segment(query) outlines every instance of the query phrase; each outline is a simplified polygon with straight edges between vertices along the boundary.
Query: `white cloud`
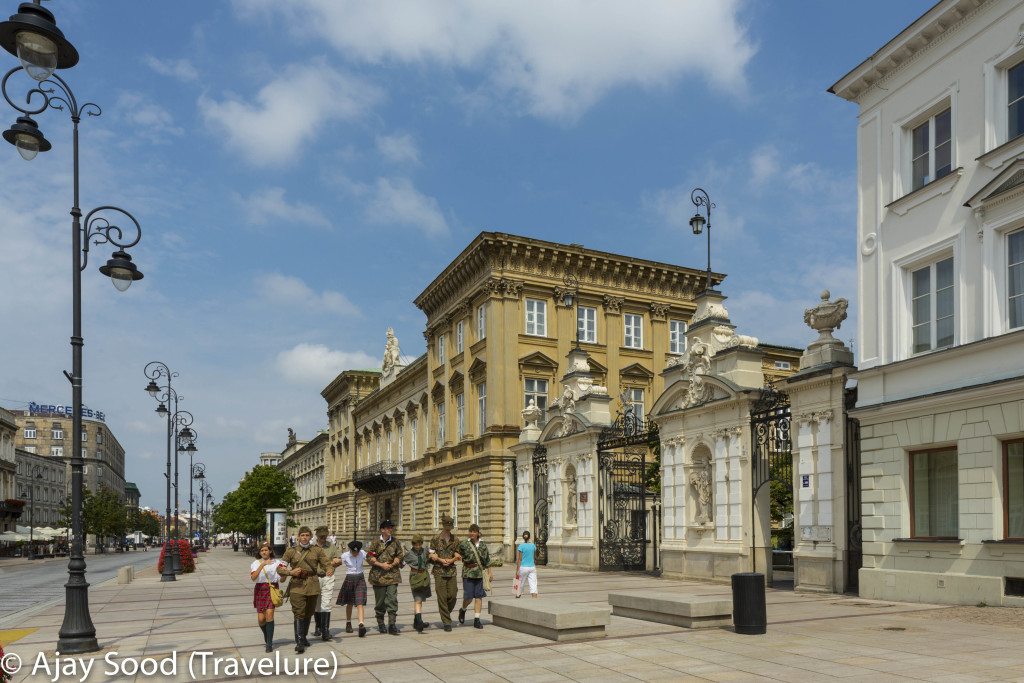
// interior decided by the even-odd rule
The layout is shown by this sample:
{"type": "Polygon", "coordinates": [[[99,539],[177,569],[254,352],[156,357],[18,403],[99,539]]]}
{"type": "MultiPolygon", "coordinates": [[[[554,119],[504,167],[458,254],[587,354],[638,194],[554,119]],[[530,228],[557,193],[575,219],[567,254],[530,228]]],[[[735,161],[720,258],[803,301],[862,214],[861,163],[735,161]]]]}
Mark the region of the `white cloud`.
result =
{"type": "Polygon", "coordinates": [[[373,223],[384,225],[398,225],[412,227],[421,231],[426,235],[434,237],[448,234],[449,226],[439,207],[437,200],[418,191],[407,178],[378,178],[370,193],[370,199],[365,211],[367,220],[373,223]]]}
{"type": "Polygon", "coordinates": [[[273,304],[352,316],[359,315],[360,311],[343,293],[331,290],[325,290],[319,293],[315,291],[299,278],[275,273],[259,276],[256,281],[256,289],[261,298],[273,304]]]}
{"type": "Polygon", "coordinates": [[[199,98],[198,107],[208,126],[223,136],[226,145],[242,155],[251,163],[258,166],[286,164],[296,159],[303,145],[311,140],[326,123],[337,120],[352,121],[367,113],[382,97],[379,89],[350,75],[344,74],[328,66],[320,59],[308,63],[286,66],[278,77],[261,88],[252,104],[233,97],[219,102],[204,95],[199,98]]]}
{"type": "Polygon", "coordinates": [[[348,369],[361,369],[377,367],[381,361],[361,351],[351,352],[330,349],[326,345],[301,343],[294,347],[278,354],[276,361],[277,369],[286,380],[298,384],[305,384],[323,387],[342,371],[348,369]]]}
{"type": "Polygon", "coordinates": [[[150,101],[146,96],[136,92],[124,92],[118,98],[117,107],[127,121],[141,129],[141,132],[153,141],[160,141],[167,136],[181,136],[184,132],[182,128],[174,124],[173,116],[164,108],[150,101]]]}
{"type": "Polygon", "coordinates": [[[279,224],[283,222],[291,225],[302,224],[314,227],[328,228],[332,225],[319,209],[311,205],[300,202],[288,202],[285,198],[285,189],[280,187],[270,187],[246,197],[236,196],[236,202],[241,206],[246,218],[251,224],[262,225],[270,223],[279,224]]]}
{"type": "Polygon", "coordinates": [[[762,187],[770,181],[775,179],[779,170],[778,157],[778,151],[773,146],[765,145],[756,149],[751,156],[750,164],[751,166],[751,184],[756,188],[762,187]]]}
{"type": "Polygon", "coordinates": [[[191,62],[185,59],[160,59],[151,55],[147,55],[143,60],[152,70],[161,75],[171,77],[183,82],[189,82],[197,80],[199,76],[198,72],[191,62]]]}
{"type": "Polygon", "coordinates": [[[612,89],[625,86],[659,87],[689,73],[699,74],[718,88],[738,93],[745,89],[744,68],[756,50],[739,21],[741,0],[649,0],[639,3],[593,2],[589,0],[521,0],[512,4],[459,0],[427,2],[420,0],[368,3],[355,0],[314,0],[297,6],[275,0],[235,0],[237,14],[247,17],[285,14],[297,40],[307,40],[311,30],[319,33],[346,58],[370,63],[393,62],[430,65],[484,73],[489,89],[498,95],[510,95],[525,111],[544,118],[574,120],[612,89]]]}
{"type": "Polygon", "coordinates": [[[418,147],[410,134],[396,134],[389,136],[379,136],[376,140],[377,149],[384,158],[393,163],[418,165],[420,160],[418,147]]]}

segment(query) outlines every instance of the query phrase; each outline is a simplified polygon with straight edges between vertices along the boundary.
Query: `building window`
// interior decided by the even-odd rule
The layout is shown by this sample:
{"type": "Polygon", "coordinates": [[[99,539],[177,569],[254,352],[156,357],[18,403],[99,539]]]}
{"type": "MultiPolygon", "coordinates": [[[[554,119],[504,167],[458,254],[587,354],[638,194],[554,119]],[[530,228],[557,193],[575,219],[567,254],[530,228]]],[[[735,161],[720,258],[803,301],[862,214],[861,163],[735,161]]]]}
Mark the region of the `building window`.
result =
{"type": "Polygon", "coordinates": [[[57,426],[54,426],[51,431],[51,436],[52,440],[63,440],[64,436],[63,429],[57,426]]]}
{"type": "Polygon", "coordinates": [[[399,425],[397,429],[398,449],[398,457],[400,462],[404,462],[404,425],[399,425]]]}
{"type": "Polygon", "coordinates": [[[450,489],[450,515],[456,528],[458,524],[458,487],[452,486],[450,489]]]}
{"type": "Polygon", "coordinates": [[[775,360],[773,364],[775,369],[786,370],[790,370],[792,366],[790,361],[775,360]]]}
{"type": "Polygon", "coordinates": [[[643,319],[642,315],[630,314],[623,315],[624,327],[624,346],[630,348],[643,349],[643,319]]]}
{"type": "Polygon", "coordinates": [[[433,489],[433,528],[435,529],[440,528],[440,512],[439,489],[433,489]]]}
{"type": "Polygon", "coordinates": [[[35,424],[30,422],[25,424],[27,425],[24,428],[24,438],[29,439],[35,439],[37,434],[36,428],[35,424]]]}
{"type": "Polygon", "coordinates": [[[954,277],[953,258],[951,257],[911,272],[912,298],[913,352],[917,353],[950,346],[954,344],[954,277]]]}
{"type": "Polygon", "coordinates": [[[446,339],[446,335],[442,333],[438,335],[437,342],[437,356],[438,362],[441,366],[446,362],[445,349],[446,339]]]}
{"type": "Polygon", "coordinates": [[[1008,256],[1008,269],[1007,273],[1008,295],[1009,327],[1012,329],[1024,326],[1024,230],[1018,230],[1008,236],[1007,242],[1008,256]]]}
{"type": "Polygon", "coordinates": [[[911,536],[918,538],[939,538],[958,539],[958,474],[957,451],[952,449],[910,453],[910,472],[911,536]]]}
{"type": "Polygon", "coordinates": [[[24,451],[31,453],[36,453],[36,446],[34,445],[28,445],[24,447],[24,451]]]}
{"type": "Polygon", "coordinates": [[[63,446],[51,446],[50,451],[50,455],[54,457],[63,457],[63,446]]]}
{"type": "Polygon", "coordinates": [[[479,508],[480,502],[480,485],[478,482],[472,484],[471,513],[471,523],[475,524],[479,524],[480,520],[480,512],[479,508]]]}
{"type": "Polygon", "coordinates": [[[376,462],[381,462],[381,439],[379,433],[375,437],[375,448],[376,462]]]}
{"type": "Polygon", "coordinates": [[[1008,89],[1007,93],[1008,117],[1007,140],[1011,140],[1024,133],[1024,61],[1007,70],[1008,89]]]}
{"type": "Polygon", "coordinates": [[[465,401],[464,394],[461,393],[456,395],[457,419],[457,436],[459,442],[465,437],[465,401]]]}
{"type": "Polygon", "coordinates": [[[912,190],[915,190],[950,173],[952,169],[951,110],[947,108],[912,129],[911,134],[912,145],[911,160],[912,190]]]}
{"type": "Polygon", "coordinates": [[[534,299],[526,299],[526,322],[525,331],[527,335],[540,336],[546,336],[546,301],[534,299]]]}
{"type": "Polygon", "coordinates": [[[687,323],[681,320],[670,320],[670,326],[669,353],[674,354],[683,354],[686,350],[686,337],[687,323]]]}
{"type": "Polygon", "coordinates": [[[415,530],[417,523],[417,494],[413,494],[411,500],[411,510],[410,514],[411,518],[411,528],[415,530]]]}
{"type": "Polygon", "coordinates": [[[464,350],[464,321],[459,320],[456,325],[456,349],[457,353],[462,353],[464,350]]]}
{"type": "Polygon", "coordinates": [[[386,433],[387,445],[387,459],[390,461],[392,458],[393,450],[394,434],[392,430],[388,430],[386,433]]]}
{"type": "Polygon", "coordinates": [[[87,449],[84,445],[81,449],[81,454],[82,458],[87,458],[88,456],[88,451],[87,449]]]}
{"type": "Polygon", "coordinates": [[[96,443],[98,444],[102,444],[103,442],[103,435],[102,431],[98,431],[96,435],[96,443]]]}
{"type": "Polygon", "coordinates": [[[411,421],[410,450],[411,457],[414,459],[418,457],[417,443],[418,429],[418,418],[414,417],[411,421]]]}
{"type": "Polygon", "coordinates": [[[486,383],[481,382],[476,385],[477,391],[478,415],[478,435],[482,435],[486,430],[486,383]]]}
{"type": "Polygon", "coordinates": [[[437,444],[439,447],[443,445],[445,440],[445,404],[442,402],[437,404],[438,426],[437,432],[438,434],[438,442],[437,444]]]}
{"type": "Polygon", "coordinates": [[[596,325],[597,313],[597,309],[592,307],[581,307],[577,307],[577,324],[579,341],[589,343],[597,343],[596,325]]]}
{"type": "Polygon", "coordinates": [[[486,338],[486,304],[482,304],[477,307],[477,339],[480,340],[486,338]]]}
{"type": "Polygon", "coordinates": [[[1004,452],[1004,537],[1008,539],[1024,540],[1024,439],[1003,444],[1004,452]]]}
{"type": "Polygon", "coordinates": [[[542,412],[546,412],[546,408],[548,389],[548,380],[528,378],[525,381],[525,394],[524,407],[528,407],[532,399],[542,412]]]}
{"type": "Polygon", "coordinates": [[[628,407],[632,407],[632,412],[635,418],[643,419],[644,415],[644,390],[641,388],[627,388],[628,407]]]}

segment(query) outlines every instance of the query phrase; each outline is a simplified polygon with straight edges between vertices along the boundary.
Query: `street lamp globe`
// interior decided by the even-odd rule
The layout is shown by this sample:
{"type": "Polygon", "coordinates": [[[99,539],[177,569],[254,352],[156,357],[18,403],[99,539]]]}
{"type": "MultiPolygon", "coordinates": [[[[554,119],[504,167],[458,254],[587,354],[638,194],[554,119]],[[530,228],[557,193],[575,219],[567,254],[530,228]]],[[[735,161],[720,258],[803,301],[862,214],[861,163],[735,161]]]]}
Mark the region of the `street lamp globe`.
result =
{"type": "Polygon", "coordinates": [[[156,413],[162,416],[166,416],[168,414],[168,410],[165,404],[161,402],[156,409],[156,413]]]}
{"type": "Polygon", "coordinates": [[[160,390],[159,386],[155,382],[154,380],[151,380],[145,390],[151,397],[156,398],[156,397],[160,390]]]}
{"type": "Polygon", "coordinates": [[[694,235],[700,235],[707,220],[699,213],[695,213],[695,215],[690,219],[689,223],[694,235]]]}
{"type": "Polygon", "coordinates": [[[3,134],[4,139],[16,147],[23,159],[30,161],[41,151],[47,151],[51,150],[51,145],[39,129],[37,124],[30,116],[22,116],[7,130],[3,134]]]}
{"type": "Polygon", "coordinates": [[[101,273],[111,278],[113,284],[117,290],[123,292],[127,290],[133,281],[141,280],[144,276],[132,262],[131,257],[128,253],[122,250],[117,250],[112,256],[105,265],[99,268],[101,273]]]}
{"type": "Polygon", "coordinates": [[[57,68],[70,68],[77,64],[79,57],[77,51],[57,27],[52,13],[39,4],[28,2],[20,4],[18,13],[10,17],[7,21],[0,23],[0,46],[17,57],[30,77],[41,82],[49,78],[57,68]]]}

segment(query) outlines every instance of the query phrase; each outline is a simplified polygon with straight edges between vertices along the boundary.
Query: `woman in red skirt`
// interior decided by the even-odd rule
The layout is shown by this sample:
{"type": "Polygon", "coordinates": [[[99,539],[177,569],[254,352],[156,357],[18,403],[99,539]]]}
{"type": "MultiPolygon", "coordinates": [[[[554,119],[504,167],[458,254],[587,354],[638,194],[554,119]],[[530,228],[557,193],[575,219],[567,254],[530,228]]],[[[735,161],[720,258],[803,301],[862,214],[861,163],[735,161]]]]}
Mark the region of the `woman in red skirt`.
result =
{"type": "Polygon", "coordinates": [[[255,582],[253,603],[257,613],[258,623],[264,635],[266,652],[271,652],[274,629],[274,606],[271,600],[270,591],[270,586],[279,587],[279,570],[288,568],[287,563],[275,559],[272,547],[267,543],[263,543],[259,549],[259,560],[254,560],[251,566],[250,577],[255,582]]]}

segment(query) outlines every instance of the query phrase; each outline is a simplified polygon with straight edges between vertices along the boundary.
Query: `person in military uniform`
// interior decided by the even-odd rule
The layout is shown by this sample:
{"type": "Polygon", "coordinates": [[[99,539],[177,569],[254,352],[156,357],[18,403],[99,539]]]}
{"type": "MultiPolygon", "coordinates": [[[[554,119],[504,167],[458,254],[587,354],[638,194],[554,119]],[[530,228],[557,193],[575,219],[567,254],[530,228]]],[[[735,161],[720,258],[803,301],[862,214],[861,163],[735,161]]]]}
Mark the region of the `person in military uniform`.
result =
{"type": "Polygon", "coordinates": [[[454,522],[448,515],[443,515],[441,519],[443,530],[431,539],[428,550],[430,559],[434,566],[432,570],[437,596],[438,607],[444,630],[449,633],[452,629],[451,611],[455,608],[458,593],[457,582],[457,569],[456,564],[461,558],[458,552],[459,541],[452,533],[454,522]]]}
{"type": "Polygon", "coordinates": [[[424,540],[422,535],[417,534],[412,537],[412,549],[406,552],[403,562],[410,567],[410,585],[412,596],[414,600],[414,628],[419,634],[430,625],[423,620],[422,611],[424,602],[431,597],[431,584],[428,566],[430,562],[428,549],[424,547],[424,540]]]}
{"type": "Polygon", "coordinates": [[[311,543],[312,532],[308,526],[303,526],[299,529],[297,545],[286,550],[281,559],[291,568],[280,572],[290,575],[289,597],[294,617],[296,652],[303,653],[310,644],[306,637],[308,633],[312,616],[320,598],[320,587],[319,576],[326,576],[328,570],[333,569],[323,549],[311,543]]]}
{"type": "Polygon", "coordinates": [[[400,635],[396,623],[398,606],[397,601],[397,589],[401,581],[401,569],[404,553],[401,543],[393,537],[394,523],[387,518],[380,523],[380,537],[372,542],[367,550],[367,558],[371,566],[369,581],[373,588],[375,599],[375,613],[379,632],[400,635]],[[385,611],[388,616],[388,625],[385,629],[384,618],[385,611]]]}
{"type": "Polygon", "coordinates": [[[483,629],[480,617],[482,608],[482,600],[486,595],[483,583],[483,576],[489,565],[490,561],[487,545],[480,541],[480,527],[473,523],[469,528],[469,538],[462,541],[458,547],[458,553],[461,558],[463,566],[463,604],[459,611],[459,623],[464,625],[466,609],[472,601],[474,608],[474,628],[483,629]]]}
{"type": "Polygon", "coordinates": [[[314,615],[315,626],[314,637],[319,636],[324,641],[331,640],[330,629],[330,620],[333,603],[333,594],[335,579],[334,575],[336,567],[341,564],[339,548],[328,540],[328,529],[325,525],[314,529],[318,546],[323,549],[330,566],[325,575],[319,578],[320,586],[320,600],[314,615]]]}

